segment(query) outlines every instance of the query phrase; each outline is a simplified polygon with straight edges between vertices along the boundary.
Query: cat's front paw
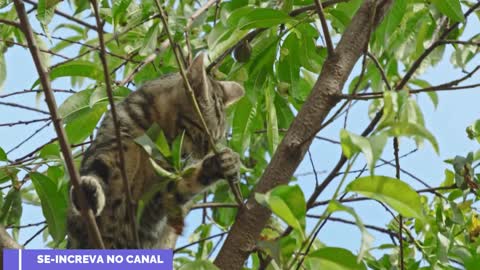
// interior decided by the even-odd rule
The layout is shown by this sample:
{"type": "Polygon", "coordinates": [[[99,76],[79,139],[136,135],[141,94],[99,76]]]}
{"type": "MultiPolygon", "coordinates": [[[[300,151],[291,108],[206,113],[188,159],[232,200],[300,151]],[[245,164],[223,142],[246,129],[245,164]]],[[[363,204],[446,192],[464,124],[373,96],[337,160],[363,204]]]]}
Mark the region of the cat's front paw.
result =
{"type": "MultiPolygon", "coordinates": [[[[81,176],[80,181],[80,186],[83,191],[84,192],[88,207],[91,208],[95,215],[99,216],[105,206],[105,201],[106,201],[104,192],[102,187],[98,179],[94,176],[81,176]]],[[[78,212],[80,212],[80,203],[76,192],[73,187],[70,190],[70,197],[73,204],[74,209],[78,212]]]]}
{"type": "Polygon", "coordinates": [[[212,180],[221,178],[226,179],[230,179],[237,176],[239,172],[240,168],[240,158],[238,154],[229,148],[223,148],[218,154],[207,157],[204,161],[202,167],[203,171],[203,175],[208,179],[212,180]]]}

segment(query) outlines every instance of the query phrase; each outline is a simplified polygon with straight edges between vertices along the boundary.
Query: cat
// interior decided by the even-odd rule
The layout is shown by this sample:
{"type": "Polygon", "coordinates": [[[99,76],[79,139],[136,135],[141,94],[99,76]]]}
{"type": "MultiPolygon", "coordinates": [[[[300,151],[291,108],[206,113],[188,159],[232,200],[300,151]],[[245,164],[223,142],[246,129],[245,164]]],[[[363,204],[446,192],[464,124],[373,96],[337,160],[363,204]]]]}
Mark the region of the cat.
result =
{"type": "MultiPolygon", "coordinates": [[[[240,164],[239,155],[229,148],[225,148],[216,155],[209,152],[210,147],[208,137],[196,112],[179,73],[173,73],[148,82],[125,98],[122,102],[116,105],[117,117],[119,122],[125,159],[125,168],[133,200],[137,201],[157,183],[165,180],[156,174],[147,154],[142,147],[135,143],[134,139],[142,135],[155,123],[161,128],[170,144],[178,135],[185,133],[181,154],[189,156],[193,167],[192,172],[178,181],[170,181],[164,190],[158,191],[146,205],[137,227],[141,248],[173,248],[183,225],[183,213],[178,214],[178,210],[195,196],[220,179],[227,179],[238,174],[240,164]]],[[[80,168],[80,185],[86,196],[88,205],[96,215],[96,220],[106,248],[111,249],[136,248],[126,209],[126,198],[120,171],[119,156],[111,112],[109,111],[102,122],[92,143],[85,153],[80,168]]],[[[244,88],[236,82],[215,80],[206,75],[203,52],[193,60],[187,71],[187,76],[207,126],[214,141],[218,142],[226,137],[226,108],[244,96],[244,88]]],[[[89,240],[86,225],[81,215],[73,186],[70,191],[70,204],[67,220],[68,242],[67,247],[75,249],[95,248],[89,240]]],[[[158,164],[168,169],[169,164],[158,164]]]]}

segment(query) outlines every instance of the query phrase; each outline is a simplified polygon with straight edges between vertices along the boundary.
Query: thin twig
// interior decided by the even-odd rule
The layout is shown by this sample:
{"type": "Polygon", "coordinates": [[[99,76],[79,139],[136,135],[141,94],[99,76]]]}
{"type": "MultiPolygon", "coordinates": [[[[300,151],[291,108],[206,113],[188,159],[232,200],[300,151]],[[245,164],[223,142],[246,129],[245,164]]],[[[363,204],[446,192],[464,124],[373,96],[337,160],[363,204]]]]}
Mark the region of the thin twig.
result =
{"type": "MultiPolygon", "coordinates": [[[[49,36],[43,33],[37,32],[33,32],[37,35],[57,40],[63,41],[85,47],[89,48],[93,51],[94,50],[99,51],[100,47],[99,46],[95,46],[85,43],[78,41],[65,38],[64,38],[60,36],[49,36]]],[[[138,61],[131,59],[130,59],[126,57],[109,51],[106,52],[106,53],[117,58],[127,61],[138,63],[138,61]]],[[[70,62],[71,58],[65,58],[70,62]]],[[[55,65],[51,68],[58,66],[59,65],[55,65]]]]}
{"type": "MultiPolygon", "coordinates": [[[[0,95],[0,98],[4,98],[12,96],[25,94],[34,93],[41,93],[44,91],[42,90],[36,89],[30,90],[32,89],[25,89],[25,90],[14,92],[2,95],[0,95]]],[[[53,92],[58,93],[75,93],[77,92],[71,89],[52,89],[53,92]]]]}
{"type": "Polygon", "coordinates": [[[24,247],[28,245],[28,244],[42,233],[48,226],[49,225],[46,225],[44,226],[40,229],[32,236],[28,239],[27,239],[23,245],[24,247]]]}
{"type": "Polygon", "coordinates": [[[46,222],[47,221],[42,221],[40,222],[27,224],[21,225],[16,226],[16,225],[7,226],[6,228],[16,229],[20,229],[24,228],[33,227],[45,224],[46,222]]]}
{"type": "Polygon", "coordinates": [[[11,149],[7,151],[7,155],[8,154],[14,151],[20,147],[27,142],[44,129],[50,125],[51,121],[48,121],[48,122],[36,130],[30,135],[15,146],[11,149]]]}
{"type": "Polygon", "coordinates": [[[119,154],[120,168],[123,183],[123,187],[127,202],[127,214],[129,218],[130,225],[134,238],[135,247],[140,248],[140,242],[137,227],[134,208],[135,204],[132,197],[125,167],[125,156],[123,151],[123,147],[120,129],[120,123],[117,117],[116,107],[113,95],[113,93],[106,55],[106,51],[103,32],[103,25],[99,16],[98,6],[96,0],[91,0],[96,21],[100,48],[99,55],[103,68],[107,94],[116,135],[117,149],[119,154]]]}
{"type": "Polygon", "coordinates": [[[4,123],[0,124],[0,127],[6,126],[11,127],[17,125],[27,125],[39,122],[43,122],[51,120],[52,119],[48,117],[48,118],[35,119],[26,121],[20,121],[8,123],[4,123]]]}
{"type": "MultiPolygon", "coordinates": [[[[289,14],[290,16],[294,17],[306,12],[310,11],[314,11],[316,8],[315,4],[313,4],[311,5],[305,6],[291,11],[289,14]]],[[[324,8],[340,3],[344,2],[348,2],[351,0],[328,0],[330,1],[325,1],[321,3],[323,8],[324,8]]]]}
{"type": "Polygon", "coordinates": [[[69,144],[65,132],[63,128],[62,121],[58,114],[55,98],[52,91],[48,73],[41,60],[40,52],[37,45],[22,0],[13,0],[18,16],[20,20],[21,28],[26,38],[29,49],[39,76],[42,87],[45,93],[45,97],[54,125],[59,141],[65,163],[73,185],[77,193],[80,205],[82,215],[86,220],[90,238],[94,241],[96,247],[104,248],[103,242],[100,233],[98,229],[92,209],[89,208],[84,193],[80,187],[80,177],[75,167],[69,144]]]}
{"type": "Polygon", "coordinates": [[[214,238],[221,237],[228,233],[229,232],[222,232],[217,234],[198,240],[193,242],[175,249],[174,249],[173,253],[175,253],[181,250],[185,249],[189,247],[206,241],[214,238]]]}
{"type": "MultiPolygon", "coordinates": [[[[403,239],[402,235],[403,227],[403,216],[399,214],[399,221],[398,219],[399,225],[399,233],[398,231],[399,237],[399,249],[400,249],[399,253],[400,257],[399,259],[400,269],[403,270],[405,269],[404,261],[403,244],[403,239]]],[[[401,169],[400,167],[399,150],[399,146],[398,137],[394,137],[393,139],[393,143],[395,162],[395,174],[396,178],[400,181],[400,173],[401,169]]]]}
{"type": "Polygon", "coordinates": [[[11,165],[14,165],[15,163],[19,163],[32,156],[39,151],[44,147],[49,144],[54,142],[59,139],[58,138],[54,138],[47,142],[48,143],[43,144],[35,149],[29,153],[28,153],[21,157],[16,159],[14,164],[13,162],[11,165]]]}
{"type": "MultiPolygon", "coordinates": [[[[219,152],[211,135],[202,113],[198,104],[192,88],[187,77],[185,69],[182,64],[183,62],[178,53],[177,47],[175,42],[168,28],[167,16],[160,3],[159,0],[155,0],[155,3],[160,13],[160,18],[173,50],[177,64],[179,68],[179,72],[183,80],[184,85],[190,98],[196,112],[198,116],[201,121],[203,129],[207,136],[210,146],[215,154],[218,154],[219,152]]],[[[236,201],[238,205],[243,205],[243,199],[239,188],[231,179],[227,179],[228,184],[229,184],[236,201]]]]}
{"type": "Polygon", "coordinates": [[[17,22],[4,19],[0,18],[0,23],[12,26],[19,28],[20,26],[21,25],[17,22]]]}
{"type": "Polygon", "coordinates": [[[238,208],[238,204],[230,203],[199,203],[194,205],[190,208],[191,210],[198,209],[217,208],[238,208]]]}
{"type": "MultiPolygon", "coordinates": [[[[308,214],[305,216],[309,218],[314,218],[318,219],[318,218],[330,220],[331,221],[345,223],[343,224],[357,225],[357,223],[356,222],[340,218],[333,217],[329,216],[324,216],[308,214]]],[[[377,226],[365,224],[364,223],[364,227],[373,230],[390,235],[397,238],[399,237],[398,234],[390,230],[377,226]]]]}
{"type": "MultiPolygon", "coordinates": [[[[417,59],[408,70],[402,79],[397,85],[394,89],[402,89],[408,82],[420,66],[421,64],[426,58],[434,49],[440,45],[444,44],[442,40],[443,40],[447,37],[449,33],[453,31],[460,23],[456,22],[443,32],[437,41],[432,43],[417,59]]],[[[464,16],[466,20],[470,14],[474,12],[480,6],[480,2],[473,5],[465,12],[464,16]]]]}
{"type": "MultiPolygon", "coordinates": [[[[428,92],[442,92],[447,91],[466,90],[475,88],[480,87],[480,83],[475,83],[477,84],[473,84],[462,86],[444,86],[447,84],[442,84],[442,85],[419,89],[409,90],[409,94],[416,94],[428,92]]],[[[361,93],[353,95],[343,94],[339,95],[339,98],[343,99],[354,100],[367,100],[383,98],[384,94],[383,92],[378,92],[374,93],[361,93]]]]}
{"type": "Polygon", "coordinates": [[[328,25],[326,21],[325,15],[323,11],[323,4],[321,4],[319,0],[314,0],[316,11],[320,19],[321,24],[324,36],[328,54],[330,57],[334,55],[334,48],[330,35],[328,28],[328,25]]]}
{"type": "MultiPolygon", "coordinates": [[[[364,77],[366,70],[367,62],[367,58],[365,53],[363,54],[362,67],[358,80],[355,85],[353,89],[352,94],[354,95],[356,94],[361,83],[364,77]]],[[[349,100],[343,104],[348,104],[348,106],[345,112],[345,115],[343,128],[346,129],[347,127],[347,123],[350,109],[352,108],[351,100],[349,100]]],[[[337,110],[337,113],[340,113],[341,111],[342,110],[337,110]]],[[[331,117],[332,121],[336,118],[335,117],[331,117]]]]}
{"type": "MultiPolygon", "coordinates": [[[[133,80],[134,75],[138,73],[142,68],[150,63],[152,63],[156,58],[163,50],[157,49],[156,51],[147,57],[136,66],[118,85],[123,86],[130,82],[132,80],[133,80]]],[[[163,45],[165,44],[165,42],[160,46],[162,49],[167,47],[169,43],[169,41],[167,45],[163,45]]]]}
{"type": "MultiPolygon", "coordinates": [[[[61,54],[53,52],[53,51],[40,48],[39,50],[44,53],[45,53],[62,58],[63,59],[70,59],[70,58],[61,54]]],[[[20,43],[10,40],[6,40],[0,39],[0,42],[5,42],[6,44],[19,46],[28,49],[28,46],[25,44],[20,43]]]]}
{"type": "MultiPolygon", "coordinates": [[[[54,9],[54,13],[60,16],[65,18],[65,19],[69,20],[86,27],[95,31],[97,31],[97,28],[93,25],[89,24],[82,20],[74,17],[70,15],[56,9],[54,9]]],[[[32,5],[35,9],[38,8],[38,4],[30,0],[22,0],[25,2],[32,5]]]]}
{"type": "MultiPolygon", "coordinates": [[[[114,40],[118,40],[119,37],[125,34],[130,32],[137,27],[138,27],[147,22],[158,17],[156,14],[149,17],[135,25],[132,26],[125,29],[121,32],[114,35],[110,38],[106,40],[105,41],[105,45],[106,44],[114,40]]],[[[88,54],[94,51],[99,49],[98,47],[92,46],[94,48],[90,48],[84,52],[79,54],[76,56],[62,62],[56,63],[57,64],[51,66],[50,69],[52,69],[58,66],[63,65],[72,61],[79,59],[88,54]]],[[[130,59],[122,56],[119,57],[123,59],[126,60],[130,59]]],[[[106,53],[113,55],[112,56],[118,57],[118,55],[114,55],[109,52],[106,53]]],[[[85,44],[85,46],[89,46],[91,45],[85,44]]],[[[39,34],[43,35],[44,34],[38,33],[39,34]]]]}
{"type": "MultiPolygon", "coordinates": [[[[265,30],[265,28],[259,28],[249,33],[233,46],[229,48],[210,63],[207,68],[207,72],[209,72],[221,62],[229,55],[235,50],[235,48],[242,44],[246,41],[250,42],[257,36],[265,30]]],[[[295,17],[303,13],[311,10],[315,10],[315,5],[300,8],[292,11],[288,14],[292,17],[295,17]]],[[[338,3],[351,1],[349,0],[330,0],[324,2],[321,4],[323,8],[329,7],[338,3]]]]}
{"type": "Polygon", "coordinates": [[[218,0],[210,0],[198,9],[188,18],[186,27],[185,27],[187,32],[188,31],[190,30],[193,23],[198,17],[206,11],[213,5],[218,2],[221,2],[218,0]]]}
{"type": "Polygon", "coordinates": [[[381,65],[380,64],[378,60],[372,53],[368,52],[367,51],[367,56],[371,59],[377,68],[380,73],[382,79],[387,87],[388,90],[391,90],[392,88],[389,82],[385,72],[381,65]]]}
{"type": "Polygon", "coordinates": [[[308,155],[310,163],[311,166],[314,173],[315,182],[315,186],[318,186],[319,182],[317,173],[314,163],[310,150],[311,149],[307,150],[308,155]]]}
{"type": "Polygon", "coordinates": [[[6,102],[0,101],[0,105],[8,106],[13,107],[19,108],[23,109],[40,113],[48,115],[50,114],[46,111],[31,107],[15,103],[10,102],[6,102]]]}

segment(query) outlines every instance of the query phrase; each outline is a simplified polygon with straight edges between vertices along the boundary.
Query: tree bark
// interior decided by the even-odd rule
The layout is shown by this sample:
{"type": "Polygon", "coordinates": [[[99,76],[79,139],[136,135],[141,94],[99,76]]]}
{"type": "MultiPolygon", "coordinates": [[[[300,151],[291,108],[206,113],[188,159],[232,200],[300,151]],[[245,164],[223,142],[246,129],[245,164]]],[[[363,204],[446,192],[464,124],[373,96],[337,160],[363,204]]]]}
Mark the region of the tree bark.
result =
{"type": "Polygon", "coordinates": [[[3,225],[0,225],[0,269],[3,269],[3,249],[22,249],[23,247],[14,240],[8,233],[3,225]]]}
{"type": "Polygon", "coordinates": [[[342,36],[333,54],[326,59],[319,77],[312,90],[310,95],[292,123],[266,169],[247,202],[240,210],[228,236],[214,263],[218,268],[226,270],[241,270],[249,255],[256,246],[256,241],[271,215],[271,211],[257,203],[254,197],[255,193],[265,193],[279,185],[288,184],[298,166],[302,160],[314,137],[328,114],[337,103],[343,87],[354,66],[364,51],[369,40],[370,34],[379,23],[394,0],[377,1],[373,0],[365,0],[353,18],[350,24],[342,36]]]}

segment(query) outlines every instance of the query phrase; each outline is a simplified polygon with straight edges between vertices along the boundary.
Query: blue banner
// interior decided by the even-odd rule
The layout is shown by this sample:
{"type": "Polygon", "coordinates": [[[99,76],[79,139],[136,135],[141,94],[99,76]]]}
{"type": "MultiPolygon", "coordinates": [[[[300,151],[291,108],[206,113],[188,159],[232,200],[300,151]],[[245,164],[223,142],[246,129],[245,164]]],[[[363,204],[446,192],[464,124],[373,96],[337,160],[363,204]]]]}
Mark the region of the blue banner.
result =
{"type": "Polygon", "coordinates": [[[35,250],[3,250],[3,270],[139,270],[173,270],[173,254],[172,250],[35,250]]]}

